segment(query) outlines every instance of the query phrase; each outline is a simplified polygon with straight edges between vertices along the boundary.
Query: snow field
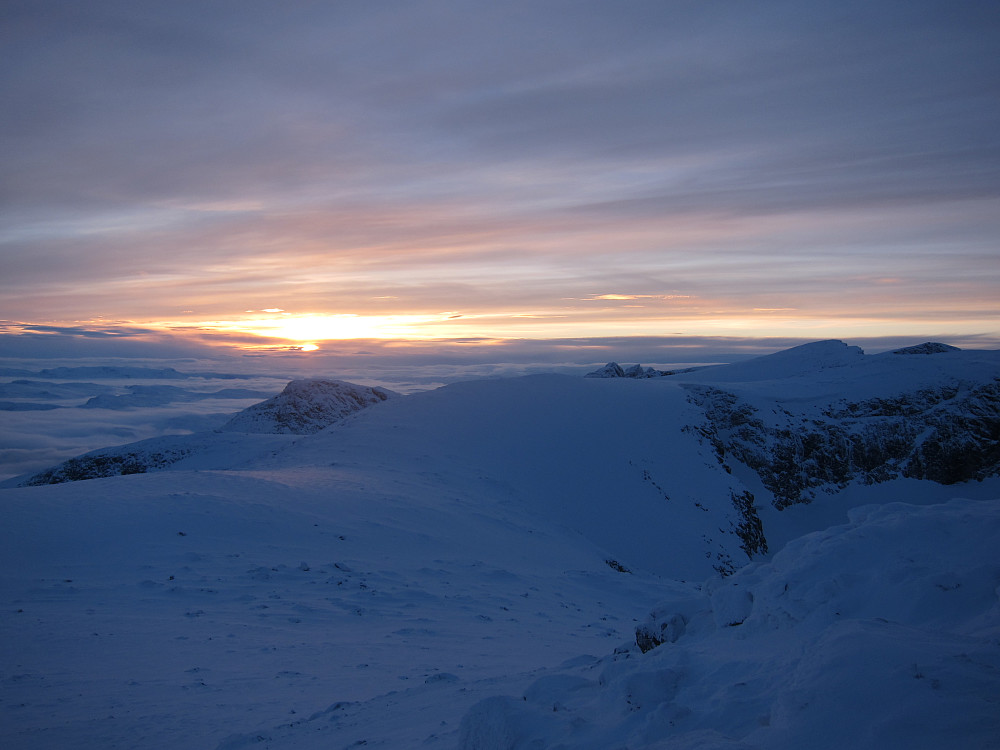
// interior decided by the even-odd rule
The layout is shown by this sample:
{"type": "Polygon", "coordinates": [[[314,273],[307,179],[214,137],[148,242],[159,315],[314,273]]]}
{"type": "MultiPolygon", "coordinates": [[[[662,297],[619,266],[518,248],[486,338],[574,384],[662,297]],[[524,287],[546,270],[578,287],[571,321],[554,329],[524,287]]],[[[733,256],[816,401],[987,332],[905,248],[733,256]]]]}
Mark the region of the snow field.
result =
{"type": "Polygon", "coordinates": [[[464,750],[573,747],[579,749],[677,747],[724,748],[996,748],[1000,731],[1000,561],[995,554],[1000,533],[1000,510],[995,502],[960,501],[921,507],[901,503],[858,510],[849,524],[808,535],[788,545],[770,562],[751,565],[732,576],[707,583],[700,604],[689,599],[657,605],[660,623],[680,614],[688,628],[679,637],[644,654],[634,647],[541,679],[519,695],[485,699],[463,718],[459,747],[464,750]]]}
{"type": "MultiPolygon", "coordinates": [[[[435,689],[439,691],[501,675],[521,675],[588,650],[600,652],[630,633],[636,600],[649,605],[671,585],[612,571],[596,547],[488,506],[472,513],[469,498],[442,496],[440,484],[389,488],[329,469],[248,476],[224,472],[171,472],[8,491],[1,542],[3,720],[0,741],[6,747],[214,746],[236,732],[268,732],[282,723],[306,718],[337,701],[358,702],[449,674],[435,689]]],[[[456,728],[463,704],[449,699],[432,724],[448,721],[456,728]]]]}
{"type": "Polygon", "coordinates": [[[128,450],[186,449],[186,457],[157,472],[0,492],[0,746],[15,748],[339,748],[343,747],[542,748],[996,748],[1000,692],[1000,479],[947,486],[914,479],[820,487],[811,503],[775,509],[758,474],[738,461],[727,467],[703,432],[705,412],[688,398],[691,384],[725,390],[769,425],[807,424],[849,401],[896,396],[927,387],[965,388],[997,378],[996,352],[866,356],[839,342],[821,342],[750,363],[643,380],[542,376],[465,383],[378,403],[311,435],[215,433],[152,440],[128,450]],[[733,496],[753,492],[771,552],[750,561],[742,548],[733,496]],[[643,653],[636,641],[637,626],[662,643],[643,653]]]}

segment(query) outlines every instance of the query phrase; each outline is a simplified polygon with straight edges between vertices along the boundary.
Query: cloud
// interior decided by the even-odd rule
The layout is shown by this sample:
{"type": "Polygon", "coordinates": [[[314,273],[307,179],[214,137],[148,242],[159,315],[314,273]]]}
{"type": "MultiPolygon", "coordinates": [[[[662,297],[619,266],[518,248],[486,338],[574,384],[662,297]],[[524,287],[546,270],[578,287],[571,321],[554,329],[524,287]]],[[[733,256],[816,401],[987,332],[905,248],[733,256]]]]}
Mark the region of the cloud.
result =
{"type": "MultiPolygon", "coordinates": [[[[990,330],[1000,271],[994,261],[1000,186],[998,21],[989,2],[841,2],[681,3],[513,2],[472,6],[459,2],[357,4],[291,3],[276,15],[271,4],[250,0],[234,4],[9,2],[3,10],[11,63],[0,74],[0,143],[0,252],[5,260],[0,299],[4,315],[58,328],[68,321],[96,319],[198,323],[249,309],[297,313],[420,314],[450,310],[482,325],[489,319],[581,320],[595,332],[616,333],[632,313],[617,304],[608,330],[584,308],[617,292],[641,304],[685,300],[691,316],[794,307],[805,324],[835,315],[883,316],[885,326],[966,317],[965,333],[990,330]],[[887,298],[869,278],[900,278],[899,291],[887,298]]],[[[143,338],[141,330],[113,333],[109,326],[73,336],[143,338]]],[[[663,326],[676,328],[677,305],[664,312],[663,326]]],[[[478,336],[512,336],[511,331],[478,329],[478,336]]]]}

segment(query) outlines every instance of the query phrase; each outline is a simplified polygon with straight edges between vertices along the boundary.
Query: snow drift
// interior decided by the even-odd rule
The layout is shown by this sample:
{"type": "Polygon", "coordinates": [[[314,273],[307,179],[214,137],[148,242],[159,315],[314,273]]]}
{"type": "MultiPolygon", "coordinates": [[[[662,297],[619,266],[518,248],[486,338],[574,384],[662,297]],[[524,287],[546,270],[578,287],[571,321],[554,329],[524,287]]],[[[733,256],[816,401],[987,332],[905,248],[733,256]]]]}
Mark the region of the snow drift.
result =
{"type": "Polygon", "coordinates": [[[573,747],[582,750],[612,748],[872,748],[993,748],[1000,734],[1000,588],[1000,559],[995,555],[1000,534],[1000,507],[996,502],[956,501],[924,508],[899,503],[853,510],[849,524],[811,534],[789,544],[768,563],[748,566],[730,578],[709,580],[698,596],[662,603],[638,630],[640,643],[652,629],[663,639],[646,654],[635,643],[585,664],[547,674],[516,697],[491,697],[477,704],[463,717],[459,745],[464,750],[573,747]]]}

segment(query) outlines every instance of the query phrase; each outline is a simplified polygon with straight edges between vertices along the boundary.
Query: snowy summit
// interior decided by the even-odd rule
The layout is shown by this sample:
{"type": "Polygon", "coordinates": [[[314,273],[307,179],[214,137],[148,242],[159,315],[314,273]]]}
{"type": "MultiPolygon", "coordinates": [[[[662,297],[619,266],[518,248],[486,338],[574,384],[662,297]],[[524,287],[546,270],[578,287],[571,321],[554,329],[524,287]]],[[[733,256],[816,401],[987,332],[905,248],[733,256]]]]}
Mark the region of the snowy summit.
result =
{"type": "Polygon", "coordinates": [[[220,430],[234,432],[288,434],[312,434],[365,407],[379,403],[395,395],[392,391],[377,387],[373,388],[333,380],[312,379],[291,381],[279,395],[246,409],[224,425],[220,430]]]}

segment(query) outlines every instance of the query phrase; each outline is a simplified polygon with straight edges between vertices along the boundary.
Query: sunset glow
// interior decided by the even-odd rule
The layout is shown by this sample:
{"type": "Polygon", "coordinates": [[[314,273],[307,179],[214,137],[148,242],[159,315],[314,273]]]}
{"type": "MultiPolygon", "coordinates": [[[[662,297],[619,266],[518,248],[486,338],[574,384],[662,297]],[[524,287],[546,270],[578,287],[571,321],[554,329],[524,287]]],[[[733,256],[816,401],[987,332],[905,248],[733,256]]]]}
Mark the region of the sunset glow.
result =
{"type": "Polygon", "coordinates": [[[271,352],[313,352],[337,342],[557,341],[689,336],[743,338],[910,337],[1000,344],[1000,154],[1000,99],[990,95],[1000,77],[995,7],[973,0],[960,6],[921,0],[911,13],[882,0],[849,8],[825,0],[791,15],[782,3],[582,5],[572,13],[542,4],[392,4],[389,11],[302,3],[275,16],[255,1],[188,14],[183,5],[142,3],[133,8],[98,0],[84,4],[27,4],[3,18],[9,29],[0,138],[5,179],[0,216],[0,315],[5,351],[46,351],[60,340],[74,351],[126,342],[271,352]]]}
{"type": "Polygon", "coordinates": [[[276,318],[267,318],[248,321],[242,324],[233,324],[235,330],[243,330],[257,335],[299,342],[316,342],[328,340],[351,339],[408,338],[421,337],[420,326],[434,321],[431,316],[367,316],[352,314],[305,314],[276,318]]]}

